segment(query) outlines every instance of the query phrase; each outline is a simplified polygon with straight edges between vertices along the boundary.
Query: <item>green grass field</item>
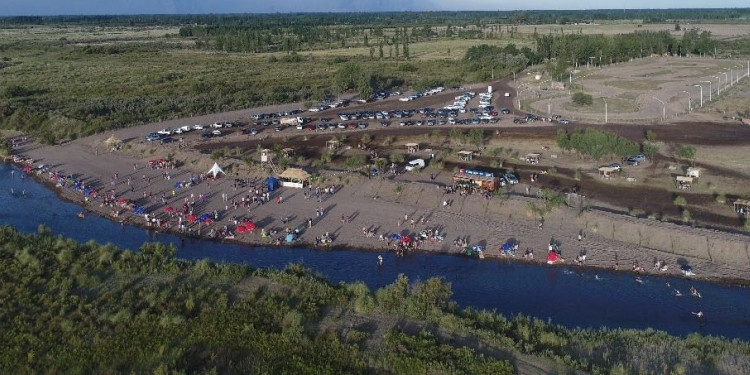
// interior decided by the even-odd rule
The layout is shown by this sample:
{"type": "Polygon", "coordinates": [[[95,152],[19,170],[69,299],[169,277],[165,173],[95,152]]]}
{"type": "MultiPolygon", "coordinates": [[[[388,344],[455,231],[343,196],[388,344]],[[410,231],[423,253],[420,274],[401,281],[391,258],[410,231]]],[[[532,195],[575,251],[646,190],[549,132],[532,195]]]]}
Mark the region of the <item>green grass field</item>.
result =
{"type": "MultiPolygon", "coordinates": [[[[299,52],[300,61],[284,62],[286,54],[264,54],[212,52],[191,48],[191,41],[173,36],[178,31],[173,28],[136,28],[37,27],[0,30],[0,97],[0,128],[19,129],[31,132],[45,130],[55,133],[58,139],[74,138],[108,129],[173,118],[252,107],[260,105],[317,100],[336,92],[335,75],[339,67],[348,62],[359,62],[364,72],[376,72],[386,85],[395,89],[457,84],[488,79],[491,72],[471,72],[455,61],[462,58],[469,47],[487,42],[483,40],[450,40],[415,43],[410,46],[414,58],[409,61],[386,59],[370,58],[369,48],[335,49],[299,52]]],[[[502,41],[493,40],[489,43],[503,45],[502,41]]]]}

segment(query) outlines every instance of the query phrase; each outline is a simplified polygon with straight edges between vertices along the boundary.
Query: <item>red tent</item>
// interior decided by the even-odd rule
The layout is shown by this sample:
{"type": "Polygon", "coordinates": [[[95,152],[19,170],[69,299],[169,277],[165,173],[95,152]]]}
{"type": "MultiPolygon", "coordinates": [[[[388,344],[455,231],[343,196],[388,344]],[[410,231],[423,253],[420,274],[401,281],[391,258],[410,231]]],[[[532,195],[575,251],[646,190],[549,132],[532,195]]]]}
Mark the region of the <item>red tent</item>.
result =
{"type": "Polygon", "coordinates": [[[174,211],[174,208],[172,206],[169,206],[165,207],[164,211],[168,213],[170,213],[174,211]]]}
{"type": "Polygon", "coordinates": [[[256,227],[256,226],[253,221],[248,221],[243,224],[247,231],[252,232],[256,227]]]}
{"type": "Polygon", "coordinates": [[[559,261],[560,261],[560,257],[557,252],[553,251],[549,251],[547,257],[547,263],[549,264],[553,264],[559,261]]]}
{"type": "Polygon", "coordinates": [[[188,222],[193,223],[198,219],[198,216],[196,215],[189,215],[187,218],[188,222]]]}
{"type": "Polygon", "coordinates": [[[405,244],[407,244],[413,242],[413,239],[411,237],[407,236],[402,236],[401,238],[401,242],[405,244]]]}
{"type": "Polygon", "coordinates": [[[247,231],[247,228],[243,225],[238,225],[236,228],[236,232],[239,233],[243,233],[247,231]]]}
{"type": "Polygon", "coordinates": [[[120,205],[125,205],[129,203],[128,200],[124,199],[119,199],[118,201],[117,199],[117,204],[120,205]]]}

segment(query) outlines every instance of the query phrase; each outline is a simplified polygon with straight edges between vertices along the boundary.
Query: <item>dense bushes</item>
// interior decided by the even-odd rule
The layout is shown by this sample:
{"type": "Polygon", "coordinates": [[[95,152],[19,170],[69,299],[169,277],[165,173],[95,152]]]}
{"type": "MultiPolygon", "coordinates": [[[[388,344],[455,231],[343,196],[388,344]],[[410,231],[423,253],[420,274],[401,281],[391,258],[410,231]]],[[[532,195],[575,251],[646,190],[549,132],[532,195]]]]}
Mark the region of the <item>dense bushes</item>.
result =
{"type": "Polygon", "coordinates": [[[40,226],[38,235],[21,235],[9,227],[0,227],[0,345],[0,373],[283,373],[306,374],[349,373],[429,373],[508,374],[515,371],[505,359],[522,351],[588,373],[601,374],[613,371],[648,373],[747,373],[750,369],[750,344],[690,334],[685,340],[650,330],[570,330],[521,315],[508,319],[493,312],[470,309],[459,310],[451,298],[451,285],[438,278],[413,283],[401,274],[393,284],[373,293],[362,283],[333,285],[303,267],[291,264],[284,270],[253,270],[242,264],[215,264],[205,260],[194,262],[175,260],[175,247],[148,243],[136,252],[120,250],[111,245],[83,244],[49,234],[49,230],[40,226]]]}
{"type": "Polygon", "coordinates": [[[565,129],[559,129],[557,133],[557,142],[558,146],[567,151],[574,150],[582,155],[591,157],[595,160],[599,160],[605,156],[611,155],[623,157],[637,153],[640,146],[636,143],[613,133],[591,129],[587,129],[584,131],[578,129],[569,134],[565,129]]]}

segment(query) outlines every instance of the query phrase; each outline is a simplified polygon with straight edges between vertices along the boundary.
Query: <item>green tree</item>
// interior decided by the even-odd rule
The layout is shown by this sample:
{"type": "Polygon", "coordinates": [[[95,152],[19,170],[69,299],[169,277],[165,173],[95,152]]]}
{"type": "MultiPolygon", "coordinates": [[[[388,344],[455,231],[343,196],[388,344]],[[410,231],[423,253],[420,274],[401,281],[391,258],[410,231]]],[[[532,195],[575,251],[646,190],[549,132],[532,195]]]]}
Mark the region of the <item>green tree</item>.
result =
{"type": "Polygon", "coordinates": [[[592,105],[593,103],[593,99],[591,95],[583,93],[584,92],[577,92],[573,94],[572,100],[575,104],[580,106],[587,105],[592,105]]]}
{"type": "Polygon", "coordinates": [[[481,129],[475,128],[474,128],[469,131],[468,137],[471,143],[472,144],[476,146],[478,149],[484,142],[484,133],[481,129]]]}

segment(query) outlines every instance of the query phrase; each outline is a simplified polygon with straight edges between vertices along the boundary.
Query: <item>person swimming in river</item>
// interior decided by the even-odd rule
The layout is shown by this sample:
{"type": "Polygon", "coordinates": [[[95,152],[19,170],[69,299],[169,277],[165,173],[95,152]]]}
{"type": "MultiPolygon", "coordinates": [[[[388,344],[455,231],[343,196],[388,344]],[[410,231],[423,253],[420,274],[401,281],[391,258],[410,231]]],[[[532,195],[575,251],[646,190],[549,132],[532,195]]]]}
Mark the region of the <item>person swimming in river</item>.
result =
{"type": "Polygon", "coordinates": [[[77,213],[77,216],[82,219],[86,217],[85,216],[84,212],[81,211],[77,213]]]}
{"type": "Polygon", "coordinates": [[[691,296],[698,298],[702,298],[701,294],[700,294],[694,286],[691,286],[690,291],[691,296]]]}
{"type": "Polygon", "coordinates": [[[377,263],[380,268],[383,264],[383,259],[382,255],[378,255],[377,259],[377,263]]]}
{"type": "Polygon", "coordinates": [[[696,315],[697,318],[701,319],[705,316],[704,315],[702,311],[697,311],[699,312],[692,312],[693,315],[696,315]]]}
{"type": "Polygon", "coordinates": [[[680,297],[682,296],[682,294],[679,290],[675,289],[674,288],[674,292],[675,296],[680,297]]]}

